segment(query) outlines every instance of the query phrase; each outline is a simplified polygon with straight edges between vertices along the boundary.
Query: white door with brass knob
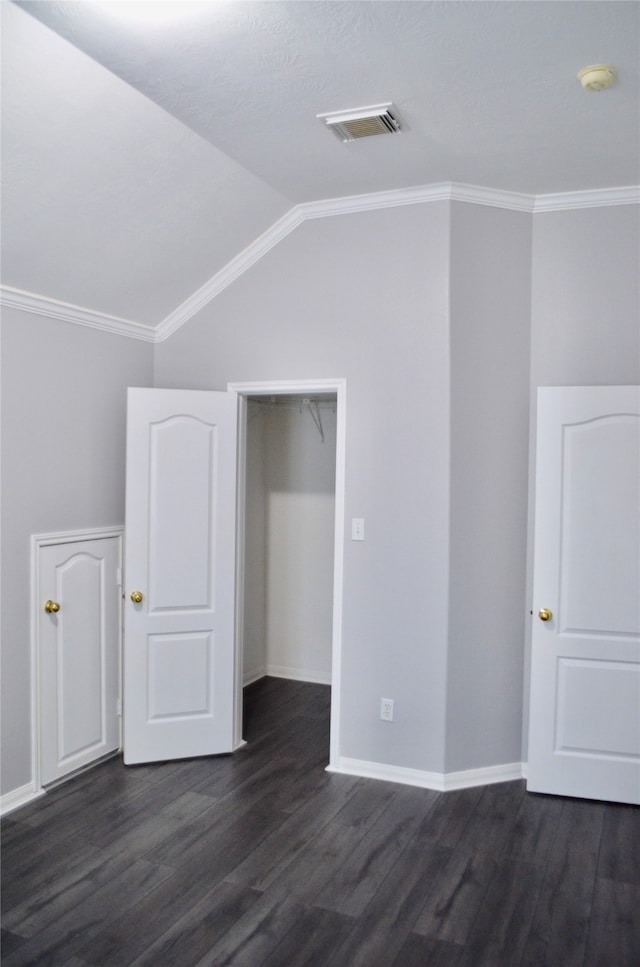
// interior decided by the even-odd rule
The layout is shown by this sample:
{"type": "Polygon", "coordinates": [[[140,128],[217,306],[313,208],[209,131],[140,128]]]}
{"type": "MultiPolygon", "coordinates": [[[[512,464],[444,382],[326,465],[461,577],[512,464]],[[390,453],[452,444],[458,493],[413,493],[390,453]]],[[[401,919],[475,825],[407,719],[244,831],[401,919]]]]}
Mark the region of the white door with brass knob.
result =
{"type": "Polygon", "coordinates": [[[539,389],[538,412],[534,584],[532,618],[531,695],[527,786],[531,791],[640,804],[640,387],[557,387],[539,389]]]}
{"type": "Polygon", "coordinates": [[[119,578],[121,566],[122,532],[97,531],[34,537],[34,614],[37,620],[38,742],[40,784],[47,785],[120,748],[120,595],[119,578]]]}
{"type": "Polygon", "coordinates": [[[235,595],[237,394],[180,390],[129,389],[128,401],[126,527],[124,618],[124,761],[129,764],[230,752],[238,742],[235,732],[235,595]]]}

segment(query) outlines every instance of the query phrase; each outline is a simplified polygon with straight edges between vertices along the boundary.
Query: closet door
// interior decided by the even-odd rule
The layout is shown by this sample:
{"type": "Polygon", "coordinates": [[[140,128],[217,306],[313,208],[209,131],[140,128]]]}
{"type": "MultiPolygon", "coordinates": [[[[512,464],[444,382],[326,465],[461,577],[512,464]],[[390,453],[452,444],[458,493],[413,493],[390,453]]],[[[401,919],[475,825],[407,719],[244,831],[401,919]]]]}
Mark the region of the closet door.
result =
{"type": "Polygon", "coordinates": [[[120,600],[121,536],[100,538],[36,539],[38,634],[38,658],[40,758],[41,784],[47,785],[118,749],[120,745],[119,692],[120,634],[120,600]]]}
{"type": "Polygon", "coordinates": [[[124,683],[124,759],[127,764],[230,752],[234,748],[235,673],[235,600],[237,395],[228,393],[173,390],[130,389],[128,400],[126,520],[124,683]]]}

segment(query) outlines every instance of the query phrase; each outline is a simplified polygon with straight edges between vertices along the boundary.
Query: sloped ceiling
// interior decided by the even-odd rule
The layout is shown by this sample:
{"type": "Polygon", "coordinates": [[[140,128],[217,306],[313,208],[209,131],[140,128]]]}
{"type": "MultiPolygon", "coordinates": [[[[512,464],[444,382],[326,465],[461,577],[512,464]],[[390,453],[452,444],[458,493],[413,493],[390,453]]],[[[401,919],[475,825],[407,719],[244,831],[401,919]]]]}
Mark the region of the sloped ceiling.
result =
{"type": "Polygon", "coordinates": [[[154,328],[296,204],[449,181],[533,195],[634,185],[639,181],[640,4],[632,2],[430,2],[398,0],[315,2],[269,0],[145,5],[180,8],[178,18],[156,22],[127,17],[141,4],[2,0],[3,285],[154,328]],[[317,113],[393,101],[406,125],[403,134],[342,144],[316,118],[317,113]],[[575,76],[581,66],[613,62],[620,78],[608,92],[585,94],[575,76]]]}

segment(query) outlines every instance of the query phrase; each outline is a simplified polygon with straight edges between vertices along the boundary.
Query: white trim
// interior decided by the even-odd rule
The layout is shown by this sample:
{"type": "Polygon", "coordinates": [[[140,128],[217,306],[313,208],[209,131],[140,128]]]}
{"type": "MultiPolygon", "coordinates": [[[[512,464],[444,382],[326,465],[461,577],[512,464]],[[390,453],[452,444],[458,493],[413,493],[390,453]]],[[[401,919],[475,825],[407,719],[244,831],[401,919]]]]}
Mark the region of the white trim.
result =
{"type": "Polygon", "coordinates": [[[265,666],[261,666],[253,669],[242,675],[243,688],[248,686],[266,677],[267,673],[265,666]]]}
{"type": "Polygon", "coordinates": [[[440,201],[455,201],[535,214],[549,212],[640,203],[640,186],[629,186],[538,195],[449,182],[308,202],[293,207],[168,315],[156,326],[123,319],[6,286],[0,286],[0,304],[21,310],[150,342],[162,342],[175,332],[303,222],[310,219],[440,201]]]}
{"type": "Polygon", "coordinates": [[[516,192],[505,191],[478,186],[459,184],[452,184],[450,200],[466,203],[516,211],[530,213],[534,210],[535,195],[516,192]]]}
{"type": "Polygon", "coordinates": [[[262,381],[232,382],[227,384],[227,390],[236,393],[240,396],[247,397],[257,395],[287,395],[302,394],[307,392],[311,395],[317,393],[346,392],[346,380],[341,378],[322,378],[316,379],[262,381]]]}
{"type": "Polygon", "coordinates": [[[394,766],[381,763],[343,757],[339,757],[335,764],[330,763],[325,771],[392,782],[440,791],[444,791],[443,778],[442,774],[435,773],[409,768],[394,766]]]}
{"type": "Polygon", "coordinates": [[[236,508],[235,608],[234,655],[234,701],[233,724],[234,748],[238,747],[243,738],[243,698],[242,689],[248,682],[244,682],[244,609],[245,563],[244,559],[245,537],[247,418],[247,407],[246,398],[242,395],[237,395],[237,401],[236,508]]]}
{"type": "Polygon", "coordinates": [[[163,320],[156,329],[155,342],[163,341],[171,335],[211,301],[222,291],[259,260],[300,224],[305,220],[298,207],[294,207],[229,262],[218,272],[163,320]]]}
{"type": "Polygon", "coordinates": [[[363,760],[340,757],[335,766],[331,764],[327,767],[327,771],[420,787],[442,792],[521,779],[523,776],[522,763],[518,762],[452,773],[437,773],[363,760]]]}
{"type": "Polygon", "coordinates": [[[157,341],[155,326],[124,319],[21,290],[6,286],[0,286],[0,305],[99,330],[118,334],[150,342],[157,341]]]}
{"type": "Polygon", "coordinates": [[[5,794],[0,797],[0,816],[5,816],[14,811],[45,795],[44,790],[37,788],[34,782],[30,782],[5,794]]]}
{"type": "Polygon", "coordinates": [[[543,194],[536,196],[533,209],[534,213],[592,208],[596,207],[640,204],[640,186],[623,187],[550,194],[543,194]]]}
{"type": "Polygon", "coordinates": [[[519,780],[523,778],[521,761],[505,764],[444,774],[444,781],[445,791],[492,784],[509,781],[519,780]]]}
{"type": "Polygon", "coordinates": [[[452,183],[444,182],[429,185],[326,199],[297,205],[297,209],[301,214],[303,220],[404,206],[452,199],[452,183]]]}
{"type": "Polygon", "coordinates": [[[303,669],[286,666],[268,664],[266,668],[266,675],[296,681],[325,685],[331,685],[331,674],[316,670],[303,669]]]}
{"type": "Polygon", "coordinates": [[[32,535],[31,539],[33,544],[37,544],[37,546],[45,546],[68,543],[73,543],[84,540],[100,540],[112,537],[124,536],[124,525],[117,525],[108,527],[92,528],[60,532],[53,532],[37,535],[32,535]]]}
{"type": "MultiPolygon", "coordinates": [[[[341,683],[343,594],[344,574],[345,488],[346,442],[346,401],[347,383],[345,378],[324,378],[320,379],[240,382],[228,383],[227,390],[238,394],[240,403],[239,415],[242,437],[238,452],[238,465],[239,497],[238,518],[244,518],[244,493],[246,466],[246,445],[242,424],[246,423],[246,397],[254,395],[281,395],[302,393],[307,394],[326,392],[336,392],[336,452],[333,599],[330,749],[330,767],[339,762],[341,683]]],[[[242,595],[244,584],[244,541],[238,543],[237,579],[238,583],[237,606],[236,645],[236,662],[242,651],[241,620],[243,606],[242,595]]],[[[238,698],[241,709],[240,684],[242,680],[242,664],[236,666],[236,678],[238,685],[238,698]]],[[[244,521],[238,521],[238,534],[244,534],[244,521]]]]}
{"type": "MultiPolygon", "coordinates": [[[[31,672],[30,691],[31,713],[31,763],[32,785],[38,796],[41,792],[40,715],[40,674],[39,609],[42,595],[38,583],[38,554],[41,547],[82,541],[99,540],[109,538],[118,538],[120,542],[120,567],[122,571],[124,532],[124,525],[31,535],[30,550],[30,654],[31,672]]],[[[122,697],[122,682],[121,678],[122,660],[122,633],[120,620],[119,625],[119,663],[120,673],[119,690],[122,697]]],[[[120,730],[122,729],[122,719],[120,719],[120,730]]],[[[122,738],[122,732],[120,732],[120,743],[122,738]]]]}

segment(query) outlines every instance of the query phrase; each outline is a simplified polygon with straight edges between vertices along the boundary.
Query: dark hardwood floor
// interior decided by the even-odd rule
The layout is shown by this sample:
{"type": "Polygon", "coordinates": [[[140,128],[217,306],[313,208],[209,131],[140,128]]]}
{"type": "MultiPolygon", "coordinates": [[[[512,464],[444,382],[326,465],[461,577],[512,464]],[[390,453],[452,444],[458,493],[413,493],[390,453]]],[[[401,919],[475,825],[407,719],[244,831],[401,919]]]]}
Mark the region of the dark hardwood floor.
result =
{"type": "Polygon", "coordinates": [[[327,773],[329,688],[268,678],[245,690],[246,748],[231,756],[126,768],[115,758],[63,785],[3,820],[3,964],[84,967],[228,965],[239,967],[640,967],[640,810],[631,807],[527,794],[521,781],[445,793],[327,773]]]}

